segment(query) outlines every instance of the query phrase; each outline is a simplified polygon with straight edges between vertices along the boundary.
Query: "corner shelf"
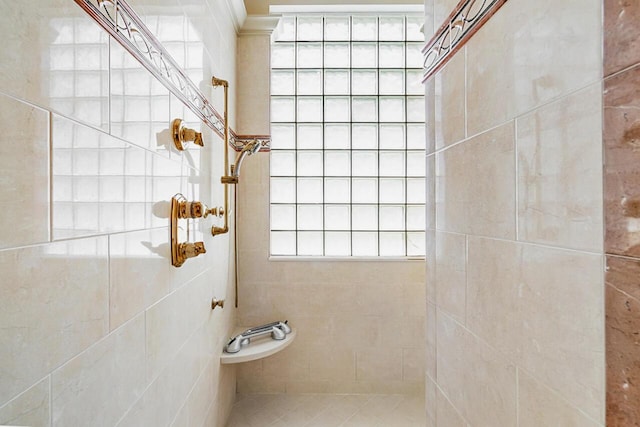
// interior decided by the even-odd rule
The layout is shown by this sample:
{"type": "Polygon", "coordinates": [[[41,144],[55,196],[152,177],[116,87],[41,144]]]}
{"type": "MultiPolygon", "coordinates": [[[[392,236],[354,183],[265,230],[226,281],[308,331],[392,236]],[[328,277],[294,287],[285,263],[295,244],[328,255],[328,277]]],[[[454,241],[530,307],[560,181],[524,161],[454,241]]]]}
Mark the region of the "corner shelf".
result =
{"type": "MultiPolygon", "coordinates": [[[[287,334],[285,339],[281,340],[274,340],[269,335],[253,339],[249,345],[245,346],[237,353],[227,353],[223,351],[220,360],[220,364],[232,364],[252,361],[268,357],[286,348],[292,343],[296,336],[297,330],[292,328],[291,333],[287,334]]],[[[244,331],[249,327],[237,327],[232,337],[244,331]]]]}

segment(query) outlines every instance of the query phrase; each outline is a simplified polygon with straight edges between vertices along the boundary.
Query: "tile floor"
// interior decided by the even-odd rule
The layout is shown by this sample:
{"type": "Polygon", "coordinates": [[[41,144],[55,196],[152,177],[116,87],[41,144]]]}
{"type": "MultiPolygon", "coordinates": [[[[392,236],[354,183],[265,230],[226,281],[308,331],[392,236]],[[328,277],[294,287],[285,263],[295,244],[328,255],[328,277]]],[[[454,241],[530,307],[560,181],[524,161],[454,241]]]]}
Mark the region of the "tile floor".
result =
{"type": "Polygon", "coordinates": [[[422,427],[426,426],[423,396],[386,395],[342,395],[320,394],[239,394],[226,427],[422,427]]]}

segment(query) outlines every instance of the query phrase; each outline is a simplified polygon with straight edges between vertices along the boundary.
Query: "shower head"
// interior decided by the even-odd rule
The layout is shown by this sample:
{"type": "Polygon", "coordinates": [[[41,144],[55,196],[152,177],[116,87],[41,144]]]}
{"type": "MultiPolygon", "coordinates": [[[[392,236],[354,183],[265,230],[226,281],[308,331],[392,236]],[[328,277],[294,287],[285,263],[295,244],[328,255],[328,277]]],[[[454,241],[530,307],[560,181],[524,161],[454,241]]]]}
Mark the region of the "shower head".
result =
{"type": "Polygon", "coordinates": [[[232,167],[231,174],[232,177],[237,178],[239,177],[242,164],[246,156],[254,154],[259,151],[261,147],[261,143],[257,140],[253,140],[244,146],[240,153],[238,155],[236,159],[235,163],[232,167]]]}

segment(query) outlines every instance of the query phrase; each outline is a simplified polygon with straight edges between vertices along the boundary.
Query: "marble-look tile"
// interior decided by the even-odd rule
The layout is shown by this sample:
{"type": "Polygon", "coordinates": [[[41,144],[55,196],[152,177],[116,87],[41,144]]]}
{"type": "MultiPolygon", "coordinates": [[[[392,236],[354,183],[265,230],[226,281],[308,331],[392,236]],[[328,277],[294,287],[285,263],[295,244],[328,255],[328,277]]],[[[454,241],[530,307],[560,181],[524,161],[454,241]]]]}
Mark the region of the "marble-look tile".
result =
{"type": "Polygon", "coordinates": [[[428,302],[426,306],[426,335],[426,373],[432,378],[436,379],[437,353],[436,341],[437,333],[437,309],[435,305],[428,302]]]}
{"type": "Polygon", "coordinates": [[[179,349],[187,342],[195,331],[201,328],[202,324],[212,315],[210,304],[213,288],[209,280],[211,269],[206,271],[146,310],[146,338],[147,360],[147,378],[151,380],[157,377],[174,358],[179,349]]]}
{"type": "Polygon", "coordinates": [[[111,67],[110,72],[111,83],[110,88],[110,110],[111,134],[138,146],[169,156],[171,148],[171,141],[166,137],[171,125],[169,116],[170,110],[169,91],[149,72],[133,58],[134,57],[115,41],[111,39],[110,54],[111,67]]]}
{"type": "Polygon", "coordinates": [[[607,257],[606,292],[606,319],[607,383],[607,426],[618,427],[634,425],[640,423],[640,409],[637,403],[640,399],[640,363],[637,355],[640,350],[640,342],[638,338],[640,331],[640,260],[611,257],[607,257]]]}
{"type": "Polygon", "coordinates": [[[425,233],[426,235],[426,249],[425,253],[426,273],[425,293],[426,301],[435,304],[436,300],[436,231],[433,229],[427,229],[425,233]]]}
{"type": "Polygon", "coordinates": [[[461,323],[465,325],[466,293],[466,281],[467,247],[465,235],[441,232],[436,232],[436,261],[435,268],[436,272],[435,276],[436,284],[436,303],[439,309],[444,310],[461,323]]]}
{"type": "Polygon", "coordinates": [[[384,347],[374,348],[370,348],[356,352],[356,376],[357,380],[366,381],[393,381],[402,379],[402,350],[398,349],[384,347]]]}
{"type": "Polygon", "coordinates": [[[197,276],[208,268],[206,254],[190,260],[180,268],[176,268],[171,265],[170,245],[167,241],[169,231],[165,228],[127,233],[109,235],[110,269],[110,325],[111,331],[154,304],[168,294],[197,276]]]}
{"type": "MultiPolygon", "coordinates": [[[[436,99],[436,80],[432,78],[424,82],[424,88],[425,104],[426,108],[425,113],[425,154],[428,156],[434,153],[436,148],[436,129],[437,125],[436,118],[436,111],[437,105],[435,101],[436,99]]],[[[427,175],[428,173],[428,166],[427,168],[427,175]]]]}
{"type": "Polygon", "coordinates": [[[0,423],[3,425],[9,425],[50,426],[50,398],[49,394],[50,388],[50,378],[47,377],[20,395],[16,398],[0,408],[0,423]]]}
{"type": "Polygon", "coordinates": [[[467,44],[467,84],[469,88],[467,96],[468,134],[472,135],[505,122],[537,106],[597,81],[602,75],[601,35],[602,31],[602,0],[567,0],[560,2],[553,0],[525,0],[518,2],[507,2],[474,36],[467,44]],[[561,37],[558,31],[562,27],[561,37]]]}
{"type": "MultiPolygon", "coordinates": [[[[53,239],[59,239],[147,228],[151,226],[157,210],[153,204],[168,199],[167,194],[157,197],[153,192],[154,180],[146,177],[151,173],[158,173],[157,179],[173,173],[173,181],[179,180],[181,169],[179,162],[173,168],[166,166],[162,175],[149,159],[152,155],[140,148],[128,144],[105,133],[54,115],[52,127],[52,215],[53,239]]],[[[167,220],[165,215],[161,224],[166,226],[167,220]]]]}
{"type": "Polygon", "coordinates": [[[516,426],[516,367],[493,348],[481,341],[447,315],[438,312],[438,331],[437,352],[438,356],[437,375],[438,383],[442,391],[448,396],[451,403],[472,426],[516,426]]]}
{"type": "Polygon", "coordinates": [[[437,396],[438,390],[437,386],[435,382],[430,375],[427,374],[425,378],[425,398],[426,420],[427,420],[426,427],[436,427],[437,396]]]}
{"type": "Polygon", "coordinates": [[[523,427],[532,427],[549,426],[553,425],[571,427],[601,427],[604,425],[585,416],[583,412],[571,405],[556,393],[541,384],[525,373],[521,369],[518,372],[518,426],[523,427]]]}
{"type": "Polygon", "coordinates": [[[124,325],[52,373],[52,426],[86,425],[99,426],[113,426],[120,419],[122,415],[141,394],[146,386],[145,369],[145,347],[144,343],[145,325],[144,315],[140,315],[124,325]]]}
{"type": "Polygon", "coordinates": [[[108,35],[80,8],[74,3],[61,0],[55,0],[44,5],[27,2],[14,2],[6,0],[0,3],[3,11],[0,22],[5,42],[0,49],[0,90],[86,123],[108,130],[108,88],[109,84],[108,35]]]}
{"type": "Polygon", "coordinates": [[[515,238],[515,182],[514,127],[513,123],[509,123],[477,136],[437,154],[436,173],[436,202],[437,230],[479,235],[502,238],[515,238]]]}
{"type": "Polygon", "coordinates": [[[435,77],[435,130],[435,148],[439,149],[460,141],[464,139],[466,135],[466,86],[465,77],[466,69],[465,56],[466,58],[465,47],[454,55],[447,63],[445,67],[441,69],[435,77]]]}
{"type": "Polygon", "coordinates": [[[637,21],[640,17],[640,4],[634,1],[604,0],[604,75],[608,76],[627,67],[634,65],[640,62],[640,27],[637,25],[637,21]]]}
{"type": "Polygon", "coordinates": [[[0,252],[0,269],[3,273],[3,284],[0,288],[0,331],[0,405],[5,403],[57,367],[97,341],[108,332],[108,273],[107,238],[100,238],[69,241],[0,252]]]}
{"type": "Polygon", "coordinates": [[[45,242],[49,240],[49,173],[48,116],[46,112],[4,95],[0,95],[0,124],[3,130],[3,142],[0,146],[0,169],[2,173],[0,180],[0,205],[11,208],[3,209],[0,215],[0,249],[45,242]]]}
{"type": "Polygon", "coordinates": [[[468,427],[466,422],[449,401],[446,396],[445,397],[439,389],[437,392],[437,419],[438,427],[468,427]]]}
{"type": "Polygon", "coordinates": [[[237,131],[241,134],[266,134],[270,133],[269,97],[270,93],[270,64],[269,60],[270,44],[270,37],[266,35],[244,35],[238,38],[237,68],[238,72],[238,80],[244,83],[237,88],[237,113],[237,131]]]}
{"type": "Polygon", "coordinates": [[[640,153],[636,148],[640,140],[640,65],[605,80],[604,105],[604,125],[605,175],[604,199],[605,207],[605,252],[612,254],[635,256],[640,256],[640,176],[637,165],[640,160],[640,153]]]}
{"type": "Polygon", "coordinates": [[[538,109],[534,112],[517,119],[518,187],[518,240],[536,242],[589,251],[601,251],[603,242],[602,159],[602,84],[598,84],[538,109]]]}
{"type": "Polygon", "coordinates": [[[602,350],[603,332],[602,257],[598,255],[518,243],[469,237],[469,251],[467,309],[467,326],[524,369],[535,374],[537,379],[556,391],[572,404],[598,421],[604,418],[602,396],[604,392],[604,355],[602,350]]]}

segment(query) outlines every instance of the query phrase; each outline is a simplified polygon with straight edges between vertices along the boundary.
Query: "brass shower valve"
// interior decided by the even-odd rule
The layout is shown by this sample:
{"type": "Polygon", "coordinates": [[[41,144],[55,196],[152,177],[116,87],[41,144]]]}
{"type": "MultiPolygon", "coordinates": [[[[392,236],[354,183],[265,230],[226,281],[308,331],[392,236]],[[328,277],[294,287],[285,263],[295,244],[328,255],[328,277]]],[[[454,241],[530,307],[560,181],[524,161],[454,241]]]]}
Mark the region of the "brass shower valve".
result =
{"type": "Polygon", "coordinates": [[[177,118],[172,121],[171,126],[173,140],[176,148],[181,151],[185,151],[185,144],[188,142],[192,142],[197,145],[203,147],[204,145],[201,133],[194,130],[186,127],[182,119],[177,118]]]}
{"type": "Polygon", "coordinates": [[[193,243],[189,242],[179,243],[179,250],[183,260],[196,257],[201,254],[207,253],[205,248],[204,242],[197,242],[193,243]]]}
{"type": "Polygon", "coordinates": [[[222,217],[224,214],[224,209],[221,207],[217,207],[209,208],[201,202],[197,201],[185,201],[179,201],[178,212],[178,217],[182,219],[189,218],[206,218],[210,215],[218,217],[222,217]]]}

